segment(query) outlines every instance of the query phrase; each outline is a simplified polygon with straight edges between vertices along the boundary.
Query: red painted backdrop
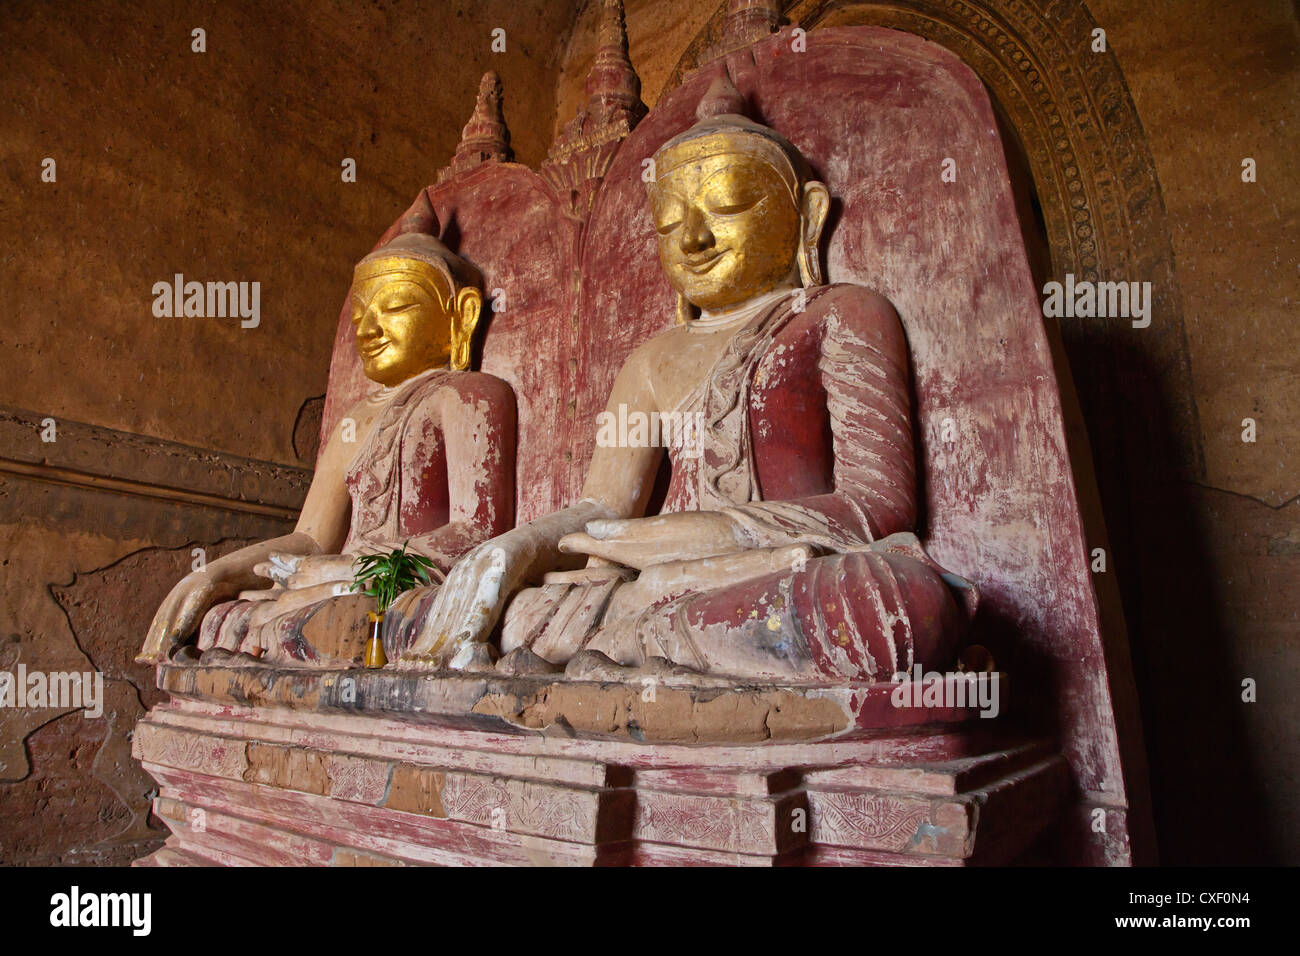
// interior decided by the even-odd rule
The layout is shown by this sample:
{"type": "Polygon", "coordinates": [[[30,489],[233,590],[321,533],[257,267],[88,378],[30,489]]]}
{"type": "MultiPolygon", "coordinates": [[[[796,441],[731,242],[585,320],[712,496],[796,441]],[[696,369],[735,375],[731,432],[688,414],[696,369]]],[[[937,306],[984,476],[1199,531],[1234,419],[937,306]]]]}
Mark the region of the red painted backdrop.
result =
{"type": "MultiPolygon", "coordinates": [[[[726,68],[751,104],[751,114],[782,132],[802,151],[835,197],[824,250],[828,279],[871,285],[894,303],[905,327],[913,360],[924,509],[921,537],[936,561],[978,583],[983,594],[978,633],[1013,679],[1012,704],[1037,730],[1058,732],[1079,786],[1101,802],[1126,803],[1096,598],[1086,560],[1087,547],[1067,452],[1057,381],[1017,219],[1007,168],[988,95],[974,73],[947,50],[920,38],[878,27],[814,30],[804,52],[794,52],[788,30],[704,68],[665,96],[619,148],[585,225],[565,213],[567,206],[535,172],[514,164],[491,164],[426,190],[393,230],[435,220],[445,241],[484,270],[488,291],[505,290],[504,310],[493,315],[482,347],[482,368],[512,382],[519,399],[518,510],[521,521],[552,511],[576,497],[595,442],[595,418],[623,361],[633,347],[673,321],[673,296],[659,268],[641,174],[642,163],[662,142],[691,124],[696,103],[718,69],[726,68]],[[945,159],[953,160],[955,182],[940,177],[945,159]]],[[[327,430],[364,388],[346,315],[340,320],[324,426],[327,430]]]]}

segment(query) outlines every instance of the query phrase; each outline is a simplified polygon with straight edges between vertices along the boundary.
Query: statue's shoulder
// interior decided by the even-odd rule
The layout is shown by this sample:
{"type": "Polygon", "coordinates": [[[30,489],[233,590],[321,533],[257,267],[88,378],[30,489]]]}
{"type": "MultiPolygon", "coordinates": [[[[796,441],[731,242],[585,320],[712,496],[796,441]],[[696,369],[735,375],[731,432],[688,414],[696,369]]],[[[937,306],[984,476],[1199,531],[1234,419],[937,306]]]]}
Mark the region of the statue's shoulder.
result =
{"type": "Polygon", "coordinates": [[[847,322],[897,325],[899,321],[896,311],[887,298],[869,287],[852,283],[842,282],[829,285],[809,303],[808,312],[821,317],[834,314],[847,322]]]}
{"type": "Polygon", "coordinates": [[[517,414],[515,394],[511,385],[499,377],[487,373],[470,371],[452,371],[435,377],[418,390],[407,403],[412,412],[412,421],[422,418],[443,423],[450,421],[468,419],[492,421],[505,424],[508,432],[512,435],[517,414]]]}
{"type": "Polygon", "coordinates": [[[514,402],[514,393],[512,387],[504,380],[489,373],[473,371],[456,371],[442,377],[434,386],[433,390],[442,395],[454,395],[466,402],[476,402],[485,400],[491,402],[514,402]]]}
{"type": "Polygon", "coordinates": [[[890,343],[905,348],[905,335],[897,312],[887,298],[869,287],[851,283],[836,283],[828,286],[808,303],[807,312],[809,320],[823,327],[827,336],[835,338],[849,338],[859,340],[865,337],[890,343]]]}
{"type": "Polygon", "coordinates": [[[624,363],[624,369],[649,368],[654,366],[660,356],[676,354],[689,334],[686,325],[674,324],[654,335],[634,348],[624,363]]]}
{"type": "Polygon", "coordinates": [[[420,400],[436,404],[445,420],[447,416],[456,417],[466,414],[477,416],[486,413],[490,419],[509,423],[513,423],[517,414],[515,393],[511,385],[504,380],[489,373],[470,371],[455,371],[441,377],[440,381],[420,400]]]}

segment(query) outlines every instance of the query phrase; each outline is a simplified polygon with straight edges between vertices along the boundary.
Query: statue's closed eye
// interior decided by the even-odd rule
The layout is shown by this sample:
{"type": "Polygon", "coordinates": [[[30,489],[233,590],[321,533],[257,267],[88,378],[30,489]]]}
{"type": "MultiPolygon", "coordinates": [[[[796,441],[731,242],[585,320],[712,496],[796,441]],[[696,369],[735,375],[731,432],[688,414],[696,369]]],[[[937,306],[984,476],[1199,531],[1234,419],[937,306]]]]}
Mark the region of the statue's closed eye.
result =
{"type": "Polygon", "coordinates": [[[729,164],[710,175],[701,185],[696,194],[697,201],[711,215],[734,215],[748,211],[760,203],[770,191],[765,187],[770,176],[758,173],[743,164],[729,164]]]}
{"type": "Polygon", "coordinates": [[[729,199],[716,202],[709,202],[706,207],[713,215],[735,215],[749,210],[761,202],[762,197],[751,198],[729,199]]]}
{"type": "Polygon", "coordinates": [[[686,216],[686,206],[680,197],[665,197],[660,201],[655,203],[653,208],[655,228],[660,235],[665,235],[669,234],[681,226],[686,216]]]}

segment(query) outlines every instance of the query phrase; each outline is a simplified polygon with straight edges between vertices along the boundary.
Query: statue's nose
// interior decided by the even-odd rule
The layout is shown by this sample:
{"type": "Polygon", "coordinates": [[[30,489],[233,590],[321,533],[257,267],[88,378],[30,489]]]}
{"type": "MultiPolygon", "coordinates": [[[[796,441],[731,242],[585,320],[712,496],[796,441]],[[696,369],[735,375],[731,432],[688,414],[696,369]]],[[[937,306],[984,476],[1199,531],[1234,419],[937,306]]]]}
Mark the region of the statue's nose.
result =
{"type": "Polygon", "coordinates": [[[363,314],[357,328],[357,339],[362,340],[372,338],[379,334],[380,330],[377,320],[377,312],[373,307],[366,310],[363,314]]]}
{"type": "Polygon", "coordinates": [[[698,209],[692,208],[688,212],[682,226],[681,236],[679,242],[682,253],[691,254],[708,248],[714,243],[714,238],[703,216],[698,209]]]}

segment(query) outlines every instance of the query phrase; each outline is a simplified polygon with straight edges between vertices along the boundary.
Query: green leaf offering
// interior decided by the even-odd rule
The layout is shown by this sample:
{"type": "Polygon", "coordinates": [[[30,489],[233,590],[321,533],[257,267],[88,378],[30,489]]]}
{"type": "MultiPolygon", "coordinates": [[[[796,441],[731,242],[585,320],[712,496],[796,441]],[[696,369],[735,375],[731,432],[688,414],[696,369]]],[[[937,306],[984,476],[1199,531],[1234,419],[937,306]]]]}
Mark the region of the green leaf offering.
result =
{"type": "Polygon", "coordinates": [[[408,539],[401,547],[387,554],[372,554],[359,557],[354,563],[356,570],[350,591],[363,593],[376,599],[379,614],[385,613],[397,596],[406,591],[430,583],[430,572],[435,566],[431,560],[421,555],[407,552],[408,539]]]}

